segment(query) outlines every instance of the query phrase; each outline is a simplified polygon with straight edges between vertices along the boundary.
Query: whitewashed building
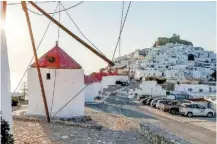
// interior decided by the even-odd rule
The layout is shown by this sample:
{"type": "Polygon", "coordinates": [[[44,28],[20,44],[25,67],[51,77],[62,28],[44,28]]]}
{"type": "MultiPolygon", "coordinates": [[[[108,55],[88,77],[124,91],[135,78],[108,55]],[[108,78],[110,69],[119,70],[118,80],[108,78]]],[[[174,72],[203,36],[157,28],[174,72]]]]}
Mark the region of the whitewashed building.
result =
{"type": "Polygon", "coordinates": [[[11,99],[11,95],[10,90],[11,92],[10,78],[10,74],[8,57],[7,46],[5,33],[5,29],[3,28],[5,20],[4,17],[5,16],[3,12],[3,2],[0,2],[1,14],[1,21],[2,23],[0,29],[1,27],[1,92],[0,107],[1,115],[4,120],[7,121],[10,127],[10,133],[13,133],[13,127],[12,112],[11,99]]]}
{"type": "Polygon", "coordinates": [[[203,80],[208,79],[211,74],[213,73],[216,68],[216,55],[214,52],[210,51],[206,51],[203,49],[199,47],[194,47],[190,45],[176,44],[166,44],[168,45],[156,47],[148,49],[148,51],[145,56],[143,60],[139,60],[139,54],[138,49],[135,53],[134,57],[137,56],[137,60],[133,63],[130,64],[130,68],[135,72],[135,79],[139,79],[143,76],[147,76],[147,75],[151,76],[160,77],[163,72],[165,77],[165,78],[170,79],[176,78],[178,80],[176,81],[187,79],[194,79],[203,80]],[[159,74],[158,76],[158,72],[162,72],[159,74]]]}
{"type": "MultiPolygon", "coordinates": [[[[53,116],[55,113],[57,117],[65,117],[84,116],[85,90],[80,93],[78,92],[85,87],[84,80],[84,72],[81,66],[57,45],[45,54],[39,59],[39,64],[43,81],[47,103],[50,115],[53,116]],[[69,102],[60,112],[59,110],[68,102],[69,102]],[[77,93],[78,95],[73,99],[72,99],[77,93]]],[[[37,71],[35,62],[28,70],[28,85],[29,95],[28,114],[33,115],[41,115],[45,116],[45,109],[43,104],[41,91],[37,71]]]]}
{"type": "Polygon", "coordinates": [[[101,82],[100,80],[96,78],[94,74],[88,76],[84,76],[85,85],[88,86],[85,89],[85,102],[94,102],[94,98],[100,95],[102,91],[102,87],[101,82]]]}
{"type": "Polygon", "coordinates": [[[182,92],[195,93],[204,93],[202,94],[207,93],[216,93],[216,86],[213,86],[201,84],[175,84],[175,89],[173,90],[182,92]]]}
{"type": "Polygon", "coordinates": [[[166,96],[166,90],[161,87],[163,86],[158,85],[156,81],[142,81],[141,85],[140,83],[140,88],[142,92],[139,93],[142,93],[144,95],[149,95],[154,97],[159,96],[166,96]]]}

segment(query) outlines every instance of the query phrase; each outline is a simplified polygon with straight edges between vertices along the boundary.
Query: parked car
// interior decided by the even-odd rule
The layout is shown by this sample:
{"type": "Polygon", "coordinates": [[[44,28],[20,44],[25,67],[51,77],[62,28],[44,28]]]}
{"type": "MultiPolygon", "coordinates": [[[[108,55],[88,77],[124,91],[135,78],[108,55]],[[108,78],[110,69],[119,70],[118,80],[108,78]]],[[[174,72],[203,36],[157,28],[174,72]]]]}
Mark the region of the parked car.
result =
{"type": "Polygon", "coordinates": [[[163,100],[160,104],[159,109],[162,110],[163,110],[164,105],[169,103],[173,100],[171,100],[165,99],[167,100],[163,100]]]}
{"type": "Polygon", "coordinates": [[[174,115],[174,114],[178,114],[179,113],[179,109],[182,103],[192,103],[190,101],[186,100],[174,100],[170,102],[166,104],[165,104],[162,106],[162,110],[166,112],[169,112],[174,115]]]}
{"type": "Polygon", "coordinates": [[[150,98],[146,101],[146,105],[149,105],[150,106],[151,101],[155,98],[150,98]]]}
{"type": "Polygon", "coordinates": [[[195,104],[193,103],[191,104],[187,103],[183,103],[179,109],[179,113],[184,116],[192,117],[193,116],[202,116],[213,117],[214,113],[215,112],[211,109],[199,104],[195,104]]]}
{"type": "Polygon", "coordinates": [[[156,109],[156,105],[158,100],[162,100],[162,98],[156,98],[152,100],[150,104],[151,107],[155,107],[156,109]]]}
{"type": "Polygon", "coordinates": [[[145,106],[146,104],[146,103],[149,98],[149,97],[146,98],[141,100],[141,104],[142,102],[145,106]]]}
{"type": "Polygon", "coordinates": [[[169,94],[167,97],[167,99],[176,100],[183,100],[192,98],[192,96],[188,94],[182,93],[171,93],[173,94],[169,94]]]}
{"type": "Polygon", "coordinates": [[[166,100],[161,99],[163,100],[157,100],[156,104],[156,108],[159,109],[160,109],[160,104],[161,104],[166,100]]]}
{"type": "Polygon", "coordinates": [[[140,100],[144,99],[148,97],[144,95],[139,96],[141,95],[137,96],[137,101],[142,101],[140,100]]]}
{"type": "Polygon", "coordinates": [[[170,102],[162,105],[162,109],[160,110],[163,110],[165,112],[169,112],[172,107],[173,109],[174,115],[176,111],[178,108],[179,110],[179,108],[181,105],[180,101],[176,100],[174,100],[170,102]]]}

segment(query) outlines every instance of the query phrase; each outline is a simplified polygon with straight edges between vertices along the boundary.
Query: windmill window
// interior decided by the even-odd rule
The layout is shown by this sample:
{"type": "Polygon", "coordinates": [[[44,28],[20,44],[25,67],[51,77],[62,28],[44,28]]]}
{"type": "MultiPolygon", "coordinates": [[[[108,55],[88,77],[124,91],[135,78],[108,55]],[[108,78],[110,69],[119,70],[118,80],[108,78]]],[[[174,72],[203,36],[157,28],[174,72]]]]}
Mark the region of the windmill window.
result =
{"type": "Polygon", "coordinates": [[[199,92],[203,92],[203,89],[199,89],[199,92]]]}
{"type": "Polygon", "coordinates": [[[50,73],[46,73],[46,79],[49,80],[51,79],[51,77],[50,73]]]}

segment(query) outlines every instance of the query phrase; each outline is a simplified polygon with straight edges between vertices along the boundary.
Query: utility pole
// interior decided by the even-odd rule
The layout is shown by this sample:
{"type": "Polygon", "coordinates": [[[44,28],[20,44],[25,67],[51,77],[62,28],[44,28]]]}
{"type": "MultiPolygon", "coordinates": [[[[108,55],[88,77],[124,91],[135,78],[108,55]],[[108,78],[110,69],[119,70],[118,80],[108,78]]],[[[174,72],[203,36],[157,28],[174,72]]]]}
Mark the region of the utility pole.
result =
{"type": "Polygon", "coordinates": [[[27,88],[26,86],[26,82],[24,82],[23,87],[22,91],[23,89],[23,94],[24,100],[25,100],[27,88]]]}
{"type": "Polygon", "coordinates": [[[45,111],[48,123],[50,123],[50,118],[48,109],[47,102],[46,98],[45,93],[43,82],[40,69],[39,66],[38,57],[37,55],[35,43],[33,34],[30,20],[27,8],[26,2],[24,1],[20,2],[22,3],[22,5],[26,18],[28,26],[30,36],[33,49],[34,57],[35,57],[35,61],[37,69],[39,80],[41,90],[42,94],[43,104],[44,102],[45,111]]]}

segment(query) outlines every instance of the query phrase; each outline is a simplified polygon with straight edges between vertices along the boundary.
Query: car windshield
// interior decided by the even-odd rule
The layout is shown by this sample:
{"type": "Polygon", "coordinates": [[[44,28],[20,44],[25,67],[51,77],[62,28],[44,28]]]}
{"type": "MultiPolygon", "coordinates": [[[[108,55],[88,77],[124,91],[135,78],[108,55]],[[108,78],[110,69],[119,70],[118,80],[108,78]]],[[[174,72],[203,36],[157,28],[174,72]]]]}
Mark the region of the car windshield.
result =
{"type": "Polygon", "coordinates": [[[181,108],[188,108],[189,106],[189,104],[183,104],[182,103],[181,108]]]}

